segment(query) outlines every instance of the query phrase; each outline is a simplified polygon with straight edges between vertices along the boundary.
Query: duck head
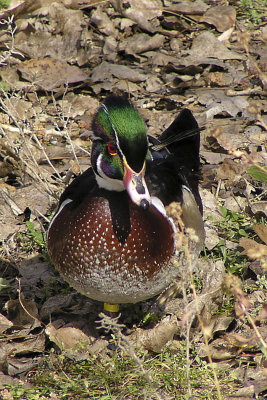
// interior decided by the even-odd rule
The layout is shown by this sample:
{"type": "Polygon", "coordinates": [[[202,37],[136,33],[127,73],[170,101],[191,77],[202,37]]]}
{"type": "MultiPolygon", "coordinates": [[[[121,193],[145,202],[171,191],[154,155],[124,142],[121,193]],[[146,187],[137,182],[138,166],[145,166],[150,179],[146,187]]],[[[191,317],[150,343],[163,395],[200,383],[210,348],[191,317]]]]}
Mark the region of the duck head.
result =
{"type": "Polygon", "coordinates": [[[107,98],[104,103],[100,106],[93,119],[92,126],[92,133],[91,137],[93,141],[91,157],[91,163],[99,187],[112,191],[121,191],[126,190],[133,203],[145,209],[152,203],[145,179],[146,160],[149,156],[148,140],[146,131],[146,127],[142,117],[126,98],[119,96],[112,95],[107,98]]]}

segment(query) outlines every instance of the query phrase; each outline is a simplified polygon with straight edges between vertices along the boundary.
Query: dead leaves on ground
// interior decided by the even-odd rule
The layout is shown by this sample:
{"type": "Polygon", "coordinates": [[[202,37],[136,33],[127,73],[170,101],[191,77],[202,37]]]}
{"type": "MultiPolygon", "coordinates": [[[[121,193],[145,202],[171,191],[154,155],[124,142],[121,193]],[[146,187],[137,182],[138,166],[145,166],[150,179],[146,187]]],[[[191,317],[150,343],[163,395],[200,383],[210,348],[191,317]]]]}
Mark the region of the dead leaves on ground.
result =
{"type": "Polygon", "coordinates": [[[253,228],[256,233],[260,239],[265,243],[263,244],[259,243],[252,239],[244,238],[241,239],[239,243],[242,248],[244,248],[243,254],[247,255],[249,259],[254,260],[259,260],[262,266],[262,271],[261,275],[267,274],[267,228],[266,226],[262,224],[257,224],[259,225],[254,225],[253,228]]]}
{"type": "MultiPolygon", "coordinates": [[[[105,354],[107,342],[89,329],[87,314],[91,315],[91,322],[96,319],[99,309],[88,301],[77,301],[75,292],[63,296],[52,289],[63,283],[45,260],[31,250],[22,250],[16,239],[16,232],[26,230],[25,221],[28,207],[36,229],[41,228],[38,219],[48,214],[63,186],[62,177],[87,168],[90,146],[86,139],[93,114],[102,98],[110,93],[129,93],[145,119],[149,134],[159,135],[177,115],[177,110],[185,106],[191,109],[201,125],[207,129],[202,133],[201,148],[203,167],[202,197],[206,222],[206,248],[211,251],[219,242],[220,236],[209,218],[221,219],[220,205],[236,212],[242,212],[245,207],[254,215],[267,215],[266,202],[266,150],[266,73],[267,69],[266,46],[266,28],[260,25],[250,33],[237,15],[240,10],[233,5],[209,4],[200,0],[179,2],[155,0],[151,1],[140,0],[100,2],[77,1],[57,2],[48,0],[26,1],[0,13],[1,21],[14,16],[9,25],[3,21],[0,37],[0,74],[5,90],[1,95],[0,180],[0,238],[3,244],[3,257],[0,268],[6,281],[0,286],[2,299],[15,298],[8,303],[9,317],[1,315],[0,321],[3,343],[7,344],[2,355],[1,370],[13,376],[21,376],[38,364],[47,337],[67,356],[79,361],[90,354],[105,354]],[[17,299],[18,282],[13,279],[19,272],[21,276],[21,289],[26,298],[22,300],[36,320],[32,321],[17,299]],[[43,325],[35,326],[37,320],[46,324],[46,333],[43,325]],[[16,269],[10,264],[9,260],[16,261],[16,269]]],[[[191,323],[192,338],[198,340],[199,325],[198,314],[204,324],[204,331],[210,341],[210,351],[213,359],[231,360],[238,354],[259,353],[252,331],[244,332],[244,325],[235,333],[224,333],[238,321],[231,315],[213,315],[222,301],[223,265],[219,261],[211,266],[198,266],[204,284],[195,299],[191,291],[186,304],[180,297],[184,289],[178,281],[178,297],[167,304],[166,309],[172,316],[162,320],[155,327],[139,328],[129,335],[134,346],[157,352],[173,337],[182,337],[186,324],[191,323]]],[[[261,224],[254,228],[261,241],[243,238],[240,244],[251,261],[249,268],[257,275],[264,276],[263,257],[266,253],[266,233],[261,224]]],[[[246,306],[255,309],[265,302],[256,293],[254,300],[250,295],[246,306]]],[[[262,314],[258,313],[256,322],[263,331],[264,307],[262,314]]],[[[241,318],[242,310],[236,306],[237,315],[241,318]]],[[[242,305],[247,303],[241,295],[242,305]]],[[[207,350],[204,345],[203,358],[207,350]]],[[[230,241],[225,245],[233,246],[230,241]]]]}

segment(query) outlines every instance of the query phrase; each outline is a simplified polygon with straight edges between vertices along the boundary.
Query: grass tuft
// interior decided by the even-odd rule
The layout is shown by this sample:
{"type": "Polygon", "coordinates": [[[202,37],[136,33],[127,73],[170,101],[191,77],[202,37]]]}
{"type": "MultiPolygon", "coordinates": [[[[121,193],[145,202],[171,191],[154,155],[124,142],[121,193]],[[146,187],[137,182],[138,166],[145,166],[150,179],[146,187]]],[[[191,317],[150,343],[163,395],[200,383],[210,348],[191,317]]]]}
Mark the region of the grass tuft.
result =
{"type": "MultiPolygon", "coordinates": [[[[52,362],[48,355],[44,359],[44,365],[29,379],[34,388],[11,387],[11,394],[15,400],[22,400],[45,399],[53,393],[61,399],[73,398],[80,400],[89,398],[93,400],[116,399],[162,399],[166,398],[171,399],[187,399],[187,382],[185,346],[180,346],[175,349],[167,346],[162,353],[154,356],[144,352],[139,352],[138,356],[142,359],[144,366],[153,377],[153,382],[157,390],[157,395],[141,373],[133,359],[121,351],[113,353],[110,357],[101,360],[93,356],[85,361],[77,363],[61,357],[56,357],[52,362]]],[[[194,398],[211,399],[216,399],[216,392],[211,369],[207,362],[198,357],[195,349],[191,347],[191,357],[192,365],[190,371],[190,380],[194,398]]],[[[217,371],[221,385],[227,393],[231,393],[231,383],[235,378],[226,371],[217,371]]]]}

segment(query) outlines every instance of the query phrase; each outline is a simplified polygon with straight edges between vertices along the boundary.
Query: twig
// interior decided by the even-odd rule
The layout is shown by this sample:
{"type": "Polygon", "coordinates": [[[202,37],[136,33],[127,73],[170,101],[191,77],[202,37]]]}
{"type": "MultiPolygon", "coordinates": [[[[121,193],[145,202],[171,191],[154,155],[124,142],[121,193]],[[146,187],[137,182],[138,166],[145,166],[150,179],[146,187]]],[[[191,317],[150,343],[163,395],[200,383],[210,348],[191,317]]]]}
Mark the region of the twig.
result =
{"type": "Polygon", "coordinates": [[[4,55],[0,55],[0,66],[4,66],[12,55],[18,55],[24,59],[24,55],[16,50],[15,49],[15,41],[14,36],[17,29],[16,25],[14,28],[12,27],[14,18],[14,15],[10,15],[6,20],[1,19],[0,21],[0,25],[6,25],[7,23],[7,27],[5,30],[6,34],[10,35],[11,40],[11,44],[9,45],[7,41],[5,42],[6,50],[1,53],[4,55]]]}
{"type": "Polygon", "coordinates": [[[211,355],[211,354],[208,342],[209,337],[208,336],[203,322],[200,315],[200,311],[198,307],[198,305],[196,289],[193,277],[192,266],[192,260],[191,255],[189,251],[189,246],[188,241],[185,247],[186,256],[188,261],[188,263],[191,281],[191,285],[194,299],[196,300],[196,316],[197,316],[200,327],[203,334],[205,345],[206,350],[208,359],[211,366],[212,371],[214,378],[216,388],[218,397],[218,400],[223,400],[219,382],[211,355]]]}
{"type": "Polygon", "coordinates": [[[256,335],[260,341],[263,347],[265,356],[267,356],[267,345],[257,327],[252,317],[251,317],[243,303],[241,303],[239,304],[242,310],[246,316],[248,320],[252,326],[254,330],[256,335]]]}
{"type": "Polygon", "coordinates": [[[23,303],[23,299],[21,297],[21,279],[19,278],[17,278],[19,285],[18,291],[19,301],[21,306],[26,313],[35,321],[36,321],[42,325],[45,326],[45,324],[35,316],[30,313],[26,308],[23,303]]]}
{"type": "Polygon", "coordinates": [[[56,168],[55,168],[51,162],[39,140],[36,135],[37,134],[33,134],[32,136],[37,144],[39,148],[43,153],[45,158],[50,166],[53,170],[60,180],[62,180],[62,179],[56,168]]]}

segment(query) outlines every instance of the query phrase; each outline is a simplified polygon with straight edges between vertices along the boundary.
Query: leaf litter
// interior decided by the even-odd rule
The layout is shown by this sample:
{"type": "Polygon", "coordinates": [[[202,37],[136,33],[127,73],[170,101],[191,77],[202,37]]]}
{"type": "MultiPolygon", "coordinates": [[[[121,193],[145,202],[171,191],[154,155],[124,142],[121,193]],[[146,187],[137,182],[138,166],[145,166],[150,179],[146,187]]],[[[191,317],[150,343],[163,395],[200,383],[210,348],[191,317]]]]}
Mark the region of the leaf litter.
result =
{"type": "MultiPolygon", "coordinates": [[[[26,380],[27,373],[40,365],[43,353],[51,343],[68,357],[77,361],[93,356],[108,357],[108,339],[94,325],[102,306],[69,289],[65,295],[66,285],[50,264],[36,232],[43,234],[60,193],[73,174],[87,169],[90,149],[88,134],[93,114],[100,101],[109,93],[128,93],[146,121],[149,134],[159,135],[185,106],[190,108],[204,130],[201,141],[202,175],[201,189],[206,230],[206,250],[211,251],[225,239],[214,223],[223,217],[221,205],[233,213],[242,213],[245,209],[255,217],[266,216],[266,140],[267,118],[266,83],[267,59],[266,18],[260,17],[257,25],[250,30],[236,3],[229,5],[200,1],[127,1],[93,2],[72,0],[61,2],[42,0],[34,2],[26,0],[1,11],[0,54],[1,97],[0,174],[0,237],[2,245],[0,271],[0,296],[3,310],[0,316],[1,342],[1,386],[26,380]],[[30,231],[32,236],[31,244],[24,238],[30,231]],[[31,231],[25,222],[30,220],[33,226],[31,231]]],[[[146,329],[128,312],[136,306],[123,306],[121,319],[125,324],[124,333],[131,346],[160,353],[167,343],[173,343],[173,348],[186,334],[186,326],[190,326],[190,340],[198,346],[200,357],[213,359],[220,368],[230,368],[237,372],[236,398],[263,397],[266,391],[264,366],[259,337],[266,341],[266,287],[259,290],[248,289],[248,297],[243,293],[240,282],[225,280],[225,267],[222,261],[200,259],[193,278],[203,283],[196,293],[187,290],[192,278],[187,271],[181,271],[181,278],[169,289],[170,298],[161,308],[153,299],[139,306],[143,313],[149,310],[167,314],[156,324],[150,323],[146,329]],[[220,314],[226,285],[235,297],[235,312],[220,314]],[[260,336],[245,321],[249,309],[252,313],[260,336]],[[204,337],[209,338],[208,355],[204,337]],[[247,363],[247,376],[241,375],[247,363]],[[237,368],[235,360],[239,360],[241,366],[237,368]]],[[[266,278],[266,226],[257,223],[254,239],[243,237],[238,243],[247,257],[248,271],[243,287],[254,282],[256,277],[266,278]]],[[[226,239],[224,246],[236,249],[238,242],[226,239]]]]}

